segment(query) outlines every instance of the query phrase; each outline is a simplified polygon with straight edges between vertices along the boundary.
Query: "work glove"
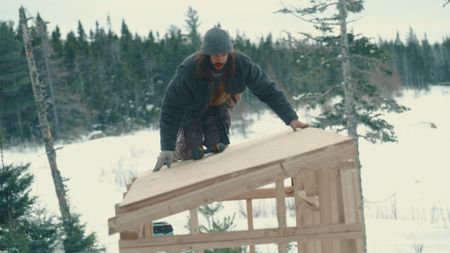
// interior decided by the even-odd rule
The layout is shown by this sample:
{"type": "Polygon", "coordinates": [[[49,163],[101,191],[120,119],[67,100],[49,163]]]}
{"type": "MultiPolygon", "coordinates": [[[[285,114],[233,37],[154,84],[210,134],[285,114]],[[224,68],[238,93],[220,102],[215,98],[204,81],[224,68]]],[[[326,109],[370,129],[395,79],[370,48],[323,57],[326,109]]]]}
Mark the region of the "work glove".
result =
{"type": "Polygon", "coordinates": [[[167,165],[168,168],[171,167],[172,162],[174,158],[174,151],[170,150],[162,150],[159,155],[157,159],[157,162],[153,170],[153,172],[155,172],[159,171],[162,167],[163,165],[167,165]]]}

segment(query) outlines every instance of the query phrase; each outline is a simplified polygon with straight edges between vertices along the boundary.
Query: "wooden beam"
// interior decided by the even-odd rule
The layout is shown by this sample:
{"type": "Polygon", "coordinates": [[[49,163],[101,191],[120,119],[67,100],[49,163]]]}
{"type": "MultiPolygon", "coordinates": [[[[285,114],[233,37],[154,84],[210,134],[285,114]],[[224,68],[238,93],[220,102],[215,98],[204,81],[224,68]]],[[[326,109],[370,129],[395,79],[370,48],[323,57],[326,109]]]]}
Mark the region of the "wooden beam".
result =
{"type": "Polygon", "coordinates": [[[144,227],[145,237],[149,238],[153,237],[153,224],[151,223],[149,224],[144,225],[144,227]]]}
{"type": "MultiPolygon", "coordinates": [[[[253,189],[245,193],[242,193],[223,200],[224,201],[242,200],[245,199],[259,199],[276,198],[276,189],[274,188],[262,188],[258,189],[253,189]]],[[[292,187],[285,187],[285,194],[288,198],[293,196],[293,191],[294,191],[292,187]]]]}
{"type": "MultiPolygon", "coordinates": [[[[329,170],[320,170],[318,179],[319,183],[319,198],[320,208],[319,208],[321,224],[333,224],[340,223],[339,207],[338,198],[338,170],[336,169],[329,170]]],[[[324,252],[333,252],[340,253],[341,251],[340,242],[336,240],[322,240],[322,248],[324,252]]]]}
{"type": "MultiPolygon", "coordinates": [[[[356,164],[350,167],[343,167],[339,170],[340,180],[340,195],[342,203],[340,212],[341,212],[343,217],[341,219],[344,223],[348,224],[355,223],[361,223],[359,212],[359,204],[360,202],[358,197],[359,196],[359,184],[357,184],[357,178],[356,173],[357,171],[356,164]],[[352,168],[354,169],[347,169],[352,168]]],[[[341,243],[342,252],[356,253],[360,251],[358,247],[359,247],[357,240],[342,240],[341,243]]]]}
{"type": "MultiPolygon", "coordinates": [[[[199,234],[199,228],[198,217],[198,213],[197,208],[194,208],[189,210],[190,216],[190,224],[191,234],[196,235],[194,234],[199,234]]],[[[205,250],[198,248],[193,248],[194,252],[197,253],[202,252],[205,250]]]]}
{"type": "MultiPolygon", "coordinates": [[[[267,188],[265,189],[256,189],[252,190],[247,193],[240,194],[224,200],[222,201],[229,201],[247,199],[261,199],[276,198],[276,189],[272,188],[267,188]]],[[[317,195],[313,196],[307,196],[306,192],[304,190],[300,190],[297,194],[299,198],[306,202],[310,208],[313,208],[318,210],[319,206],[319,199],[317,195]]],[[[288,197],[295,197],[294,188],[292,187],[285,187],[285,196],[288,197]]]]}
{"type": "Polygon", "coordinates": [[[197,208],[194,208],[189,210],[190,216],[190,224],[191,234],[199,234],[199,230],[198,215],[197,208]]]}
{"type": "Polygon", "coordinates": [[[303,185],[303,177],[299,175],[295,176],[292,180],[293,182],[294,193],[294,197],[296,216],[296,227],[300,228],[303,227],[302,221],[302,217],[303,215],[301,209],[303,199],[301,198],[300,194],[300,190],[303,185]]]}
{"type": "MultiPolygon", "coordinates": [[[[286,228],[287,227],[286,214],[285,193],[284,186],[284,179],[280,179],[276,181],[276,199],[277,213],[278,227],[282,229],[286,228]]],[[[287,253],[287,244],[285,243],[279,243],[278,246],[278,252],[281,253],[287,253]]]]}
{"type": "MultiPolygon", "coordinates": [[[[253,210],[252,199],[246,199],[246,203],[247,221],[248,229],[249,231],[253,231],[254,230],[253,217],[253,210]]],[[[250,253],[254,253],[256,252],[255,247],[255,245],[249,245],[250,253]]]]}
{"type": "MultiPolygon", "coordinates": [[[[292,183],[294,190],[294,197],[296,216],[296,226],[297,228],[301,228],[303,227],[303,223],[302,221],[303,217],[302,208],[302,204],[303,200],[300,198],[300,194],[299,193],[304,187],[303,180],[303,176],[301,175],[297,175],[292,178],[292,183]]],[[[301,250],[301,242],[297,240],[297,253],[303,253],[301,250]]]]}
{"type": "Polygon", "coordinates": [[[316,177],[317,171],[315,170],[307,170],[306,172],[305,170],[304,176],[305,180],[304,181],[304,187],[306,195],[307,196],[314,196],[318,195],[318,185],[316,177]]]}
{"type": "Polygon", "coordinates": [[[250,231],[242,231],[220,232],[205,234],[156,237],[151,239],[145,238],[137,240],[119,240],[120,253],[134,252],[138,253],[143,252],[148,252],[148,250],[174,250],[191,249],[194,247],[199,247],[211,249],[229,247],[237,247],[243,245],[253,244],[282,243],[288,243],[292,241],[303,241],[332,239],[339,239],[360,238],[362,233],[362,228],[360,224],[353,224],[349,225],[342,224],[323,226],[322,225],[300,229],[298,228],[272,229],[261,229],[250,231]]]}
{"type": "Polygon", "coordinates": [[[360,221],[359,212],[358,214],[359,207],[358,190],[356,175],[356,170],[340,170],[341,178],[342,192],[344,219],[345,223],[349,224],[352,223],[359,223],[360,221]]]}
{"type": "Polygon", "coordinates": [[[286,214],[286,210],[284,184],[284,180],[280,179],[276,181],[276,190],[277,194],[276,201],[277,213],[278,227],[281,228],[285,228],[287,227],[286,214]]]}

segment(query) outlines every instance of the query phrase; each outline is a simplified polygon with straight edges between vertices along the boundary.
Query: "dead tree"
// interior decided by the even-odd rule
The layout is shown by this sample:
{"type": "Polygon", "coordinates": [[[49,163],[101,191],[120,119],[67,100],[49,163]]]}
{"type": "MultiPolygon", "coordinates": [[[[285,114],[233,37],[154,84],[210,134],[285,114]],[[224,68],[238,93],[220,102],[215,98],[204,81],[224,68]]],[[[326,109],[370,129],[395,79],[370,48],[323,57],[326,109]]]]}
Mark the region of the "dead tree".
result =
{"type": "Polygon", "coordinates": [[[56,101],[54,93],[53,76],[53,64],[50,58],[53,53],[53,50],[50,44],[48,36],[47,31],[46,25],[43,19],[39,15],[36,19],[36,29],[38,36],[41,40],[41,46],[45,65],[46,73],[46,79],[48,87],[50,103],[51,103],[51,108],[53,123],[53,133],[55,136],[55,138],[58,138],[59,132],[59,119],[56,107],[56,101]]]}
{"type": "Polygon", "coordinates": [[[47,116],[47,109],[45,99],[43,92],[43,85],[40,83],[39,76],[35,60],[33,55],[33,51],[28,29],[27,20],[24,9],[22,6],[19,10],[20,22],[24,44],[25,52],[29,70],[31,83],[35,101],[42,137],[44,141],[46,152],[50,166],[52,176],[58,201],[61,214],[64,220],[70,217],[69,209],[66,198],[66,192],[63,180],[59,170],[58,169],[56,159],[56,153],[54,148],[53,139],[49,122],[47,116]]]}

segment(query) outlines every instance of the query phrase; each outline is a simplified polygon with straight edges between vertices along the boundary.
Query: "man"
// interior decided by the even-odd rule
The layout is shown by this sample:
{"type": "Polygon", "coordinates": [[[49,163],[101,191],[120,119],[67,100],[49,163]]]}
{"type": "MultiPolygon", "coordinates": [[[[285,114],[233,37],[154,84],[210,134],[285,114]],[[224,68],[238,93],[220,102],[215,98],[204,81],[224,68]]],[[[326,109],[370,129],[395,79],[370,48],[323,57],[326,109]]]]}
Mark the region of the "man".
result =
{"type": "Polygon", "coordinates": [[[291,126],[294,130],[309,127],[309,125],[301,122],[283,92],[277,88],[275,82],[268,78],[265,72],[247,56],[240,52],[233,50],[233,45],[227,32],[216,27],[206,31],[200,51],[186,58],[177,69],[167,88],[163,101],[160,122],[161,153],[158,158],[154,171],[159,171],[165,163],[169,168],[173,160],[185,160],[192,159],[193,150],[203,146],[211,148],[220,143],[229,145],[228,135],[231,121],[229,111],[239,100],[241,94],[248,87],[254,95],[267,104],[286,124],[291,126]]]}

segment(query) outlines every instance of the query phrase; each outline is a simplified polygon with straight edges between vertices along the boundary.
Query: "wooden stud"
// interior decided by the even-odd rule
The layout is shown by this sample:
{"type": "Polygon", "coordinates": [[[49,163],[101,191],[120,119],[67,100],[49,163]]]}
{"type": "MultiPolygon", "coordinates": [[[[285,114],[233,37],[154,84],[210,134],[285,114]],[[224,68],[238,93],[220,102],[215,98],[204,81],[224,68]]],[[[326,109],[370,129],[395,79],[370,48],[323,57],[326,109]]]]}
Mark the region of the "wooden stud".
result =
{"type": "MultiPolygon", "coordinates": [[[[336,224],[340,222],[339,217],[338,189],[337,180],[338,182],[337,169],[332,169],[328,170],[319,170],[319,200],[320,206],[319,211],[321,224],[325,225],[328,224],[336,224]]],[[[322,249],[326,252],[333,252],[340,253],[341,248],[339,242],[335,240],[323,240],[322,243],[322,249]]]]}
{"type": "Polygon", "coordinates": [[[152,238],[153,236],[153,225],[151,221],[150,224],[145,224],[144,227],[144,236],[147,238],[152,238]]]}
{"type": "Polygon", "coordinates": [[[307,196],[311,196],[318,195],[318,189],[316,177],[316,170],[308,170],[304,172],[304,187],[306,195],[307,196]]]}
{"type": "Polygon", "coordinates": [[[190,216],[190,220],[191,234],[199,234],[199,230],[198,215],[197,208],[194,208],[189,210],[190,216]]]}
{"type": "MultiPolygon", "coordinates": [[[[303,200],[300,198],[300,194],[299,194],[301,189],[304,188],[303,179],[302,175],[297,175],[292,178],[292,183],[294,190],[294,200],[295,204],[296,220],[296,227],[299,228],[303,227],[303,219],[302,204],[303,200]]],[[[301,242],[297,240],[297,252],[300,253],[304,253],[302,252],[301,251],[301,242]]]]}
{"type": "MultiPolygon", "coordinates": [[[[340,173],[340,188],[342,205],[342,221],[346,224],[359,223],[360,219],[359,214],[359,205],[358,207],[359,199],[357,198],[359,190],[356,184],[356,169],[346,169],[344,168],[339,171],[340,173]]],[[[342,248],[342,252],[356,253],[358,248],[358,243],[354,240],[342,240],[341,243],[342,248]]]]}
{"type": "Polygon", "coordinates": [[[287,227],[286,216],[286,210],[284,185],[284,181],[282,180],[277,180],[276,183],[277,198],[276,199],[277,212],[278,226],[280,228],[285,228],[287,227]]]}
{"type": "MultiPolygon", "coordinates": [[[[254,230],[253,217],[253,210],[252,199],[246,199],[246,204],[247,222],[247,228],[249,231],[253,231],[254,230]]],[[[249,244],[250,253],[255,253],[256,251],[255,249],[255,245],[249,244]]]]}
{"type": "MultiPolygon", "coordinates": [[[[285,194],[284,185],[284,180],[277,180],[276,183],[276,191],[277,195],[276,199],[277,213],[278,226],[281,230],[282,229],[287,227],[286,214],[285,194]]],[[[281,253],[287,253],[287,244],[283,243],[279,243],[278,246],[278,252],[281,253]]]]}

